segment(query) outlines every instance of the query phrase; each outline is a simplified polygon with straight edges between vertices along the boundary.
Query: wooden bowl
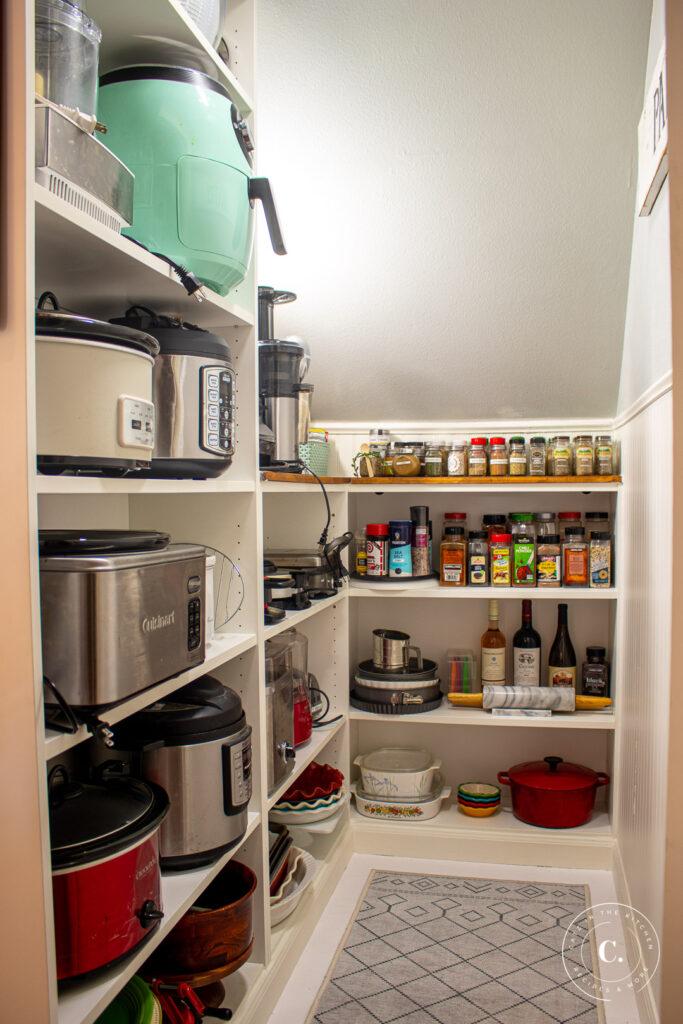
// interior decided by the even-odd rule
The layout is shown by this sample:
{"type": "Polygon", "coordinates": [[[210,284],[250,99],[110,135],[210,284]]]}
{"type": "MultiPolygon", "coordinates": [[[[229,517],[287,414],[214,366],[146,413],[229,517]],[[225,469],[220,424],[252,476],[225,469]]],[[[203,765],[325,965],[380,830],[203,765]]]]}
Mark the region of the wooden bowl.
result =
{"type": "Polygon", "coordinates": [[[246,957],[253,940],[252,919],[253,897],[257,884],[256,876],[250,868],[238,861],[230,861],[198,898],[197,904],[186,913],[154,952],[148,963],[148,969],[158,976],[222,976],[235,970],[246,957]]]}

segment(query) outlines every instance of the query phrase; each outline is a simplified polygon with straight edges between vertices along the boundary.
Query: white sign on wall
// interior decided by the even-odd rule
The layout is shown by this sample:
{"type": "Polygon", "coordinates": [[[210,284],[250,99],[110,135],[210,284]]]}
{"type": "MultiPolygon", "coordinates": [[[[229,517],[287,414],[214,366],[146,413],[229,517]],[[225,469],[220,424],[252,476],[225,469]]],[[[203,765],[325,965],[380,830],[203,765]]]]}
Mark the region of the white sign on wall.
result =
{"type": "Polygon", "coordinates": [[[664,42],[646,93],[645,104],[638,128],[638,208],[640,216],[646,216],[650,214],[668,172],[668,114],[666,84],[666,45],[664,42]]]}

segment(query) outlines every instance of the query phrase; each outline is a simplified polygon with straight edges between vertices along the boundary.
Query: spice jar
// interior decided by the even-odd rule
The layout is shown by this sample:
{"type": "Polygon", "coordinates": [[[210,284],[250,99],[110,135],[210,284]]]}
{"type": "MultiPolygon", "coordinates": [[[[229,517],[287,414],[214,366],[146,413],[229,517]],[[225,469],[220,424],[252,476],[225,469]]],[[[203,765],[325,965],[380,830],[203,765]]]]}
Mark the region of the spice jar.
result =
{"type": "Polygon", "coordinates": [[[487,439],[482,437],[472,437],[468,458],[468,476],[487,476],[487,456],[486,449],[487,439]]]}
{"type": "Polygon", "coordinates": [[[366,572],[367,576],[379,577],[388,575],[389,526],[386,522],[382,524],[366,524],[366,572]]]}
{"type": "Polygon", "coordinates": [[[500,534],[506,532],[507,522],[507,517],[503,514],[484,514],[482,518],[482,529],[487,531],[490,544],[493,534],[500,534]]]}
{"type": "Polygon", "coordinates": [[[558,476],[572,475],[572,453],[569,436],[563,435],[559,435],[550,439],[549,461],[548,469],[549,475],[558,476]]]}
{"type": "Polygon", "coordinates": [[[465,528],[467,524],[467,513],[463,512],[448,512],[444,514],[444,529],[448,526],[461,526],[465,528]]]}
{"type": "Polygon", "coordinates": [[[537,586],[559,587],[561,583],[561,564],[562,566],[560,539],[559,534],[547,534],[539,538],[537,548],[537,586]]]}
{"type": "Polygon", "coordinates": [[[511,572],[513,586],[534,586],[536,581],[536,554],[534,516],[530,513],[510,513],[512,537],[512,549],[511,572]]]}
{"type": "Polygon", "coordinates": [[[412,547],[413,523],[409,520],[394,520],[389,522],[389,577],[409,577],[413,575],[412,564],[412,547]]]}
{"type": "Polygon", "coordinates": [[[465,440],[462,438],[457,438],[452,442],[447,459],[447,475],[455,477],[467,475],[467,449],[465,440]]]}
{"type": "Polygon", "coordinates": [[[491,476],[505,476],[509,475],[509,461],[507,448],[504,437],[493,437],[490,439],[489,458],[489,471],[491,476]]]}
{"type": "Polygon", "coordinates": [[[429,546],[429,506],[410,506],[410,517],[413,525],[412,540],[412,569],[414,577],[427,576],[431,573],[431,566],[429,546]]]}
{"type": "Polygon", "coordinates": [[[611,436],[607,435],[597,435],[595,441],[595,470],[596,474],[602,476],[614,474],[615,455],[614,446],[611,436]]]}
{"type": "Polygon", "coordinates": [[[468,542],[468,572],[467,581],[470,586],[487,586],[489,582],[489,536],[486,530],[470,531],[468,542]]]}
{"type": "Polygon", "coordinates": [[[585,529],[580,526],[568,526],[565,531],[565,539],[562,546],[563,550],[563,586],[584,587],[588,585],[588,544],[585,539],[585,529]]]}
{"type": "Polygon", "coordinates": [[[441,447],[435,443],[431,442],[427,447],[425,454],[425,476],[430,477],[441,477],[443,475],[443,460],[441,447]]]}
{"type": "Polygon", "coordinates": [[[491,536],[490,551],[490,562],[491,582],[492,586],[510,586],[511,582],[511,533],[496,533],[491,536]]]}
{"type": "Polygon", "coordinates": [[[582,684],[581,691],[583,695],[606,698],[610,696],[610,667],[606,659],[606,649],[602,646],[587,646],[586,653],[587,660],[582,665],[582,684]]]}
{"type": "Polygon", "coordinates": [[[611,534],[607,531],[593,531],[590,535],[589,558],[589,584],[591,588],[611,588],[611,534]]]}
{"type": "Polygon", "coordinates": [[[421,463],[419,455],[412,447],[406,446],[402,446],[397,448],[391,458],[391,466],[393,475],[403,477],[414,477],[420,475],[421,463]]]}
{"type": "Polygon", "coordinates": [[[366,576],[367,572],[367,541],[365,531],[362,530],[355,533],[354,538],[355,555],[354,562],[355,572],[357,576],[366,576]]]}
{"type": "Polygon", "coordinates": [[[595,511],[584,513],[584,525],[590,536],[590,531],[606,531],[611,533],[611,517],[609,512],[605,511],[595,511]]]}
{"type": "Polygon", "coordinates": [[[527,451],[524,437],[520,436],[512,436],[509,441],[509,474],[512,476],[522,476],[527,475],[527,451]]]}
{"type": "Polygon", "coordinates": [[[530,439],[529,446],[529,475],[536,476],[542,476],[546,475],[546,465],[547,459],[546,438],[539,436],[535,436],[530,439]]]}
{"type": "Polygon", "coordinates": [[[386,469],[386,462],[389,450],[390,442],[390,434],[388,430],[377,428],[370,431],[369,438],[369,452],[373,467],[373,472],[374,476],[381,476],[388,475],[386,469]]]}
{"type": "Polygon", "coordinates": [[[593,439],[591,435],[579,435],[574,437],[574,455],[575,475],[581,476],[592,475],[594,470],[594,456],[593,439]]]}
{"type": "Polygon", "coordinates": [[[568,527],[577,527],[582,525],[580,512],[560,512],[558,515],[558,523],[561,540],[563,542],[565,538],[565,532],[568,527]]]}
{"type": "Polygon", "coordinates": [[[464,586],[466,582],[466,573],[467,549],[464,526],[445,526],[444,535],[440,548],[440,586],[464,586]]]}
{"type": "Polygon", "coordinates": [[[555,512],[538,512],[534,514],[534,521],[536,530],[536,534],[540,543],[540,538],[545,536],[557,534],[557,526],[555,512]]]}

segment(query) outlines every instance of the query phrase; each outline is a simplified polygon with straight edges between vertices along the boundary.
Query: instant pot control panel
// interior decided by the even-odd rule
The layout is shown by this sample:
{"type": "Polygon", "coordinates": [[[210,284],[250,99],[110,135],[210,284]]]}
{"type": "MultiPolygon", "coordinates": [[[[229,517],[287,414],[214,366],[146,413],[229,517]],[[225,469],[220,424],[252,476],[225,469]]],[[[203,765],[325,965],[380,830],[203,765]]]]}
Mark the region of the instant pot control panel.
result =
{"type": "Polygon", "coordinates": [[[235,374],[223,364],[211,366],[203,366],[201,370],[201,383],[200,446],[204,451],[219,456],[233,455],[234,446],[235,374]]]}
{"type": "Polygon", "coordinates": [[[191,652],[197,649],[201,645],[202,629],[202,608],[200,594],[202,583],[200,576],[191,576],[188,581],[187,588],[189,593],[197,596],[191,596],[188,602],[187,611],[187,649],[191,652]]]}

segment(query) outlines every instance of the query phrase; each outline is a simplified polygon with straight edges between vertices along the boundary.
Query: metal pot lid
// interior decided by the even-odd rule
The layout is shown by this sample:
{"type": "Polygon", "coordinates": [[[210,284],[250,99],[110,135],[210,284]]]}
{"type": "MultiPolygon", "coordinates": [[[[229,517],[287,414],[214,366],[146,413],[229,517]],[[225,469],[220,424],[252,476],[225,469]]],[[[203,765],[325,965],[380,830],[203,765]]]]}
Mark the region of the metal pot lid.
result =
{"type": "Polygon", "coordinates": [[[436,662],[425,658],[423,662],[423,667],[422,671],[404,669],[400,670],[383,671],[377,668],[371,659],[367,659],[358,664],[355,677],[368,681],[374,680],[384,682],[392,681],[406,683],[435,680],[437,675],[438,667],[436,662]]]}
{"type": "MultiPolygon", "coordinates": [[[[160,787],[135,779],[120,777],[106,778],[106,766],[101,769],[104,781],[98,784],[73,781],[63,765],[58,765],[49,773],[49,805],[52,864],[53,868],[63,868],[105,857],[125,848],[155,829],[168,810],[168,797],[160,787]]],[[[116,764],[119,771],[123,766],[116,764]]]]}
{"type": "Polygon", "coordinates": [[[565,791],[594,788],[599,780],[596,772],[587,767],[564,761],[561,757],[549,756],[542,760],[521,763],[510,768],[507,774],[513,783],[524,785],[534,789],[558,791],[565,791]]]}
{"type": "Polygon", "coordinates": [[[171,535],[156,531],[112,530],[39,530],[39,550],[41,556],[83,556],[149,552],[163,550],[168,547],[171,535]]]}
{"type": "Polygon", "coordinates": [[[184,355],[197,356],[220,360],[232,365],[230,347],[225,339],[195,325],[170,316],[159,314],[147,306],[136,305],[129,308],[123,317],[111,318],[110,323],[150,335],[158,342],[161,354],[168,355],[184,355]]]}
{"type": "Polygon", "coordinates": [[[46,292],[39,298],[36,313],[36,335],[41,336],[48,335],[62,340],[76,339],[104,343],[138,351],[155,358],[159,352],[159,344],[155,338],[148,334],[130,327],[114,324],[61,310],[53,293],[46,292]],[[48,301],[53,303],[54,308],[49,309],[44,306],[48,301]]]}
{"type": "Polygon", "coordinates": [[[240,731],[245,725],[245,718],[240,697],[236,692],[224,686],[217,680],[207,675],[187,685],[114,727],[114,743],[117,748],[129,750],[141,749],[151,745],[182,746],[222,738],[240,731]]]}

